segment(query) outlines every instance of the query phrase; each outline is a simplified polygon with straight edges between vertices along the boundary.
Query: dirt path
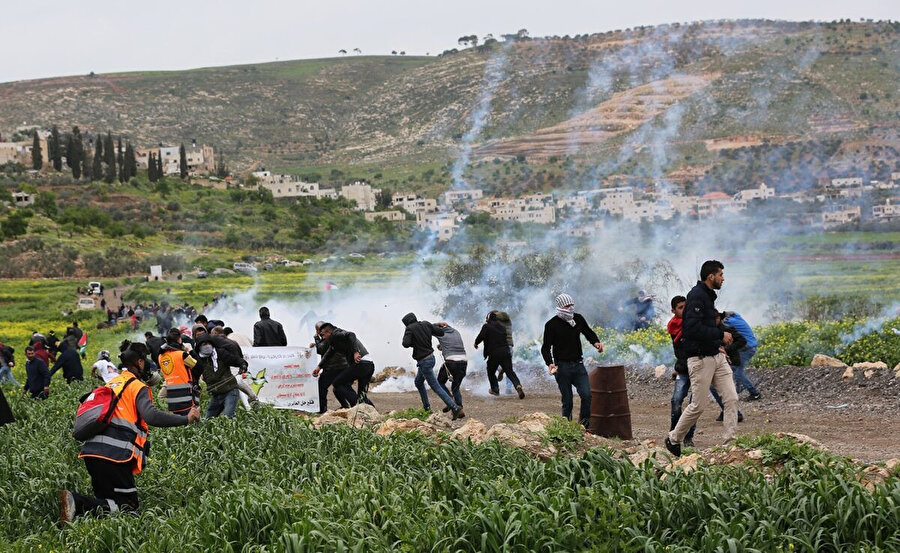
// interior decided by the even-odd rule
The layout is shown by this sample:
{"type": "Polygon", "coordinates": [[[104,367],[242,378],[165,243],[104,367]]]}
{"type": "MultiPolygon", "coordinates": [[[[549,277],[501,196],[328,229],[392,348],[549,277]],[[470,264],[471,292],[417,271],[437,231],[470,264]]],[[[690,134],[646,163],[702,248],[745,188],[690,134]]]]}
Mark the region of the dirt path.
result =
{"type": "MultiPolygon", "coordinates": [[[[760,401],[740,404],[746,420],[738,426],[741,434],[764,432],[794,432],[808,435],[818,440],[833,452],[869,462],[900,457],[900,418],[895,410],[852,404],[846,408],[830,409],[823,404],[795,403],[764,399],[760,401]]],[[[525,400],[518,400],[515,396],[487,397],[471,393],[463,393],[466,414],[489,425],[499,423],[504,419],[539,411],[558,415],[560,407],[559,394],[543,390],[537,393],[529,393],[525,400]]],[[[653,439],[661,441],[669,427],[670,383],[662,382],[653,387],[633,383],[629,383],[633,432],[636,439],[653,439]]],[[[720,443],[722,424],[714,421],[719,409],[712,403],[700,420],[695,438],[696,447],[707,448],[720,443]]],[[[380,412],[422,406],[417,392],[400,393],[373,393],[371,398],[380,412]]],[[[432,393],[432,407],[441,406],[440,400],[432,393]]],[[[579,409],[577,395],[575,409],[579,409]]]]}

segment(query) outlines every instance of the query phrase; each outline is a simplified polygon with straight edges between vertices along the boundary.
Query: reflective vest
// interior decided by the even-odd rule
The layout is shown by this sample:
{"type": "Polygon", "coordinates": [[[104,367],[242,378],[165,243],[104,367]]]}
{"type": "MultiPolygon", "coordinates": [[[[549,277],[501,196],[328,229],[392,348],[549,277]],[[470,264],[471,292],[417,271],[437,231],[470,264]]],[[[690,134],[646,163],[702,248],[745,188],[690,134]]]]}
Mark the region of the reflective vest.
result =
{"type": "Polygon", "coordinates": [[[192,393],[193,385],[190,372],[185,364],[183,350],[164,350],[158,357],[160,370],[165,379],[166,387],[166,399],[169,412],[176,413],[187,413],[194,405],[199,403],[192,393]]]}
{"type": "MultiPolygon", "coordinates": [[[[136,403],[138,393],[148,386],[136,378],[125,390],[121,396],[109,425],[103,432],[87,440],[82,447],[78,458],[91,457],[118,463],[130,462],[134,458],[133,474],[138,474],[142,471],[144,457],[148,448],[147,439],[148,427],[144,421],[140,419],[136,403]]],[[[107,384],[117,395],[126,381],[137,377],[125,368],[122,374],[110,380],[107,384]]],[[[152,392],[148,387],[148,393],[152,392]]]]}

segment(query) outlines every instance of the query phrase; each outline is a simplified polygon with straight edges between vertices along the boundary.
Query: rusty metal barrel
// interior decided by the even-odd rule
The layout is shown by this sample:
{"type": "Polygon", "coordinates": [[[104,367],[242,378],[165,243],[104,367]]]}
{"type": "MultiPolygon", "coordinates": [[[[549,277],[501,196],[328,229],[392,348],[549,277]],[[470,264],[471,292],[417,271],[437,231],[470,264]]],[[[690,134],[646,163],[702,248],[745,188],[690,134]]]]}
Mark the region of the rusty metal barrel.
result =
{"type": "Polygon", "coordinates": [[[625,375],[625,367],[621,365],[611,365],[609,366],[600,366],[590,372],[589,377],[591,392],[591,412],[589,430],[593,434],[605,437],[614,437],[629,441],[633,438],[625,375]]]}

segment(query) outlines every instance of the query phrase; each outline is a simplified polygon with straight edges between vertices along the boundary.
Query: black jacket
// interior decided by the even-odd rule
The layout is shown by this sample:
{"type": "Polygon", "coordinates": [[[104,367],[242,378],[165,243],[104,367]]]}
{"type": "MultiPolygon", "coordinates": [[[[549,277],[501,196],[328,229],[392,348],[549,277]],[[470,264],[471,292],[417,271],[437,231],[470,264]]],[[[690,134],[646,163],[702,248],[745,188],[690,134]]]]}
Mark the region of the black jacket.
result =
{"type": "Polygon", "coordinates": [[[50,386],[51,379],[49,370],[46,363],[42,360],[36,357],[26,362],[25,368],[26,372],[26,380],[23,389],[28,392],[34,397],[43,392],[44,388],[50,386]]]}
{"type": "Polygon", "coordinates": [[[77,352],[69,345],[67,341],[63,341],[60,346],[60,353],[55,363],[50,371],[50,377],[62,368],[63,376],[68,380],[74,378],[78,379],[83,378],[83,369],[80,358],[77,352]]]}
{"type": "Polygon", "coordinates": [[[476,347],[484,341],[484,347],[483,354],[485,358],[492,357],[499,358],[511,355],[506,328],[502,323],[497,320],[490,320],[483,325],[474,342],[476,347]]]}
{"type": "Polygon", "coordinates": [[[159,336],[153,336],[145,340],[146,345],[151,355],[151,359],[157,359],[159,355],[162,346],[165,342],[165,339],[159,336]]]}
{"type": "Polygon", "coordinates": [[[541,352],[546,365],[556,364],[560,362],[580,362],[583,358],[581,339],[582,334],[591,344],[599,342],[599,338],[580,313],[574,313],[575,326],[571,325],[560,317],[554,316],[545,324],[543,341],[541,352]]]}
{"type": "Polygon", "coordinates": [[[708,287],[704,282],[698,281],[694,288],[688,293],[683,314],[682,328],[684,353],[689,357],[706,356],[714,356],[719,353],[719,348],[722,344],[723,331],[716,324],[717,312],[715,308],[716,293],[708,287]]]}
{"type": "Polygon", "coordinates": [[[444,332],[442,328],[427,321],[418,321],[416,317],[413,313],[409,313],[402,318],[402,322],[406,327],[402,341],[403,348],[412,348],[412,356],[414,360],[419,361],[433,355],[434,351],[432,341],[432,336],[443,336],[444,332]]]}
{"type": "Polygon", "coordinates": [[[7,365],[13,364],[15,363],[14,354],[14,349],[9,346],[4,344],[0,350],[0,358],[2,358],[3,363],[7,365]]]}
{"type": "Polygon", "coordinates": [[[343,356],[346,360],[348,365],[355,365],[354,354],[358,352],[362,355],[366,354],[359,350],[360,344],[355,334],[352,332],[337,328],[335,328],[327,342],[329,346],[323,355],[321,361],[322,365],[327,364],[332,356],[343,356]]]}
{"type": "Polygon", "coordinates": [[[747,345],[747,340],[734,328],[723,323],[719,327],[722,331],[731,333],[733,340],[732,344],[726,347],[726,355],[729,364],[735,366],[740,364],[740,351],[747,345]]]}
{"type": "Polygon", "coordinates": [[[287,346],[286,336],[284,332],[282,324],[270,318],[264,318],[254,324],[253,347],[281,346],[287,346]]]}
{"type": "Polygon", "coordinates": [[[346,356],[337,353],[331,352],[331,347],[328,342],[316,334],[314,337],[316,351],[321,357],[319,367],[324,371],[341,370],[347,367],[348,365],[346,356]]]}

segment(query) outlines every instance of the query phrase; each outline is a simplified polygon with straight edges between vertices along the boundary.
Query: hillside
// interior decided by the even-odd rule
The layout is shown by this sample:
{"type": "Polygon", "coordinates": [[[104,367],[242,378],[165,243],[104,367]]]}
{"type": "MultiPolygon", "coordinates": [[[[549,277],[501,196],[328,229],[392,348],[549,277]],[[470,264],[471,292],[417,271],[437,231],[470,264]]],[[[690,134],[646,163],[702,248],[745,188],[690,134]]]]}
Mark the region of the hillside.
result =
{"type": "Polygon", "coordinates": [[[259,160],[273,169],[300,171],[335,167],[347,172],[403,168],[444,167],[432,184],[445,187],[450,184],[449,167],[462,148],[472,147],[474,161],[501,156],[524,156],[539,163],[555,157],[570,157],[576,165],[595,167],[592,179],[614,174],[702,174],[711,166],[727,162],[722,153],[744,146],[842,138],[877,146],[895,142],[900,120],[900,25],[888,23],[796,23],[765,21],[739,21],[660,26],[574,37],[551,37],[497,43],[434,57],[362,56],[190,70],[67,77],[0,84],[0,130],[6,138],[23,122],[65,128],[75,124],[90,132],[113,131],[141,144],[195,140],[219,146],[237,169],[259,160]]]}

